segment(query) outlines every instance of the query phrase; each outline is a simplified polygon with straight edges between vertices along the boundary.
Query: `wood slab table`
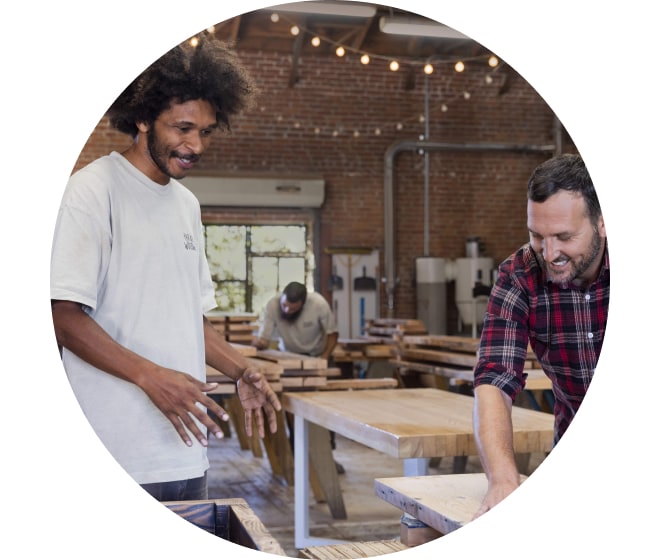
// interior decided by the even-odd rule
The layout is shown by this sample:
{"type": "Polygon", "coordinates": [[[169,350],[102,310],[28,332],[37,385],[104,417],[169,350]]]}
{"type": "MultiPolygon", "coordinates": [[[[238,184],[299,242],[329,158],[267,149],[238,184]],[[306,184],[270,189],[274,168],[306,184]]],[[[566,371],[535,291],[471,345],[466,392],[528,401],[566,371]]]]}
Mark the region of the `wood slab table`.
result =
{"type": "MultiPolygon", "coordinates": [[[[388,389],[288,393],[282,394],[282,404],[285,410],[294,414],[294,427],[296,435],[294,442],[295,543],[297,548],[320,544],[332,544],[338,541],[316,539],[309,535],[309,424],[320,426],[388,455],[402,459],[404,476],[419,476],[428,474],[428,460],[433,457],[449,457],[478,455],[472,424],[473,397],[432,388],[388,389]]],[[[512,412],[514,448],[517,453],[549,452],[552,448],[554,415],[514,406],[512,412]]]]}

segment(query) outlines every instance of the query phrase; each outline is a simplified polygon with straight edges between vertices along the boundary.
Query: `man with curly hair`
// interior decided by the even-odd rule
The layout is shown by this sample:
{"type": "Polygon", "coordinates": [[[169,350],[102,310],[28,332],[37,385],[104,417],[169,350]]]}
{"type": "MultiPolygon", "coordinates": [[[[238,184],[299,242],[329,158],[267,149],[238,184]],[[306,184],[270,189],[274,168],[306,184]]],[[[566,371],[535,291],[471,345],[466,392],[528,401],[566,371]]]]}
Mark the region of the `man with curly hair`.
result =
{"type": "Polygon", "coordinates": [[[265,436],[265,423],[274,433],[281,404],[265,378],[215,330],[203,314],[216,307],[213,284],[208,270],[199,201],[178,182],[195,166],[218,128],[230,129],[230,118],[249,106],[256,87],[232,51],[211,37],[200,36],[197,43],[183,42],[142,72],[122,93],[107,112],[112,126],[130,135],[133,141],[122,153],[113,152],[93,162],[72,175],[64,193],[54,235],[51,265],[51,305],[56,337],[69,380],[83,410],[100,439],[125,470],[156,499],[163,501],[207,498],[207,433],[223,437],[211,414],[227,420],[227,413],[206,393],[215,387],[206,381],[206,363],[234,379],[245,412],[246,431],[251,434],[254,421],[260,436],[265,436]]]}

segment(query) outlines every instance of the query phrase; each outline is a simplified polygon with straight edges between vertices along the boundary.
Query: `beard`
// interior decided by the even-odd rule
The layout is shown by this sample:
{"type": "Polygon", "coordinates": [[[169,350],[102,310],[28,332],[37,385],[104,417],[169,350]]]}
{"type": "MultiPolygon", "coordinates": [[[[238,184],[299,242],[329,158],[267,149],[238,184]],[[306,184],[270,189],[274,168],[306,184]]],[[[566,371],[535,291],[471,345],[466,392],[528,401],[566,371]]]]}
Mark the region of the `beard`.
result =
{"type": "MultiPolygon", "coordinates": [[[[165,143],[161,142],[154,130],[154,126],[147,132],[147,147],[152,160],[158,169],[167,176],[174,179],[182,179],[187,175],[187,171],[175,172],[168,163],[171,158],[184,158],[183,154],[169,148],[165,143]]],[[[195,164],[199,159],[199,155],[193,154],[191,155],[185,155],[186,159],[195,164]]]]}
{"type": "Polygon", "coordinates": [[[295,322],[298,318],[302,312],[302,307],[296,311],[292,313],[286,313],[280,309],[280,318],[285,321],[291,323],[295,322]]]}
{"type": "Polygon", "coordinates": [[[567,283],[582,279],[585,273],[592,267],[599,255],[602,247],[603,241],[596,231],[594,231],[590,244],[586,253],[574,258],[570,258],[563,254],[559,257],[568,260],[568,266],[567,270],[557,273],[549,267],[547,262],[541,253],[536,253],[543,266],[547,278],[554,283],[567,283]]]}

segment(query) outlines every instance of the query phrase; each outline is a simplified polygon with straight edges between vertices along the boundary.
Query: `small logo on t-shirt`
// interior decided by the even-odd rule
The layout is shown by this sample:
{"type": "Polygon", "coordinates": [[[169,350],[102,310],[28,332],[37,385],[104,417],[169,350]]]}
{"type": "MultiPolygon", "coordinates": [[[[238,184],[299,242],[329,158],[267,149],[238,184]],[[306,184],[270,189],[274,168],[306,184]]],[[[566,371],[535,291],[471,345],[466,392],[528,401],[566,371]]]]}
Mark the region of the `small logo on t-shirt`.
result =
{"type": "Polygon", "coordinates": [[[186,250],[189,250],[196,251],[196,248],[193,236],[190,234],[184,233],[184,246],[186,250]]]}

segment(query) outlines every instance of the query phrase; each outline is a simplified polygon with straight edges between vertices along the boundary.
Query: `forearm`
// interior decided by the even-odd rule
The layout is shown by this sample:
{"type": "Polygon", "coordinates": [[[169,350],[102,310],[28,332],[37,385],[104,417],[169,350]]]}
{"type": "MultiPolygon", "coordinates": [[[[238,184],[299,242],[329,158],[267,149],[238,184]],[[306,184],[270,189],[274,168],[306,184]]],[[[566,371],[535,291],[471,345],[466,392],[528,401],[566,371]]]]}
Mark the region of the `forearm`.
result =
{"type": "Polygon", "coordinates": [[[338,337],[338,333],[329,333],[326,338],[326,345],[321,357],[327,360],[329,360],[335,347],[337,343],[338,337]]]}
{"type": "Polygon", "coordinates": [[[59,345],[67,349],[89,364],[105,372],[140,386],[145,375],[160,367],[118,343],[95,321],[86,313],[82,309],[79,303],[68,301],[52,301],[51,306],[56,338],[59,345]]]}
{"type": "Polygon", "coordinates": [[[239,379],[243,373],[250,365],[249,361],[237,350],[228,342],[223,338],[208,320],[204,316],[204,331],[206,358],[206,363],[229,377],[235,381],[239,379]]]}
{"type": "Polygon", "coordinates": [[[480,385],[475,388],[475,398],[473,422],[477,447],[483,468],[490,483],[495,484],[503,483],[517,485],[519,481],[519,475],[515,461],[513,442],[513,432],[511,416],[512,404],[511,399],[497,387],[490,385],[480,385]]]}

